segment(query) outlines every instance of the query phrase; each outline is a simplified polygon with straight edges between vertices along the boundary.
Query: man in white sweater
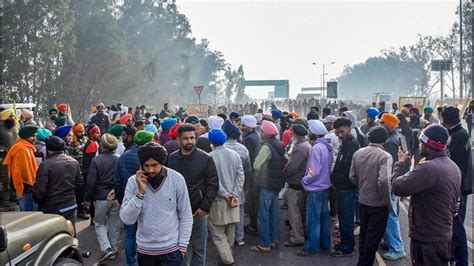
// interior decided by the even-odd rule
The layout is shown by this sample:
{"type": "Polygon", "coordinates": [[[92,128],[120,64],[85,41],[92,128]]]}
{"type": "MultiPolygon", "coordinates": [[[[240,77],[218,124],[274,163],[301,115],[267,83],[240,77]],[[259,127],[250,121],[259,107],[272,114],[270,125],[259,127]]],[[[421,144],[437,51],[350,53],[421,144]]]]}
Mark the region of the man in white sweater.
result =
{"type": "Polygon", "coordinates": [[[139,148],[138,153],[141,169],[133,176],[129,178],[120,212],[121,219],[127,226],[138,222],[137,240],[137,251],[138,265],[183,265],[191,233],[193,220],[190,202],[186,184],[183,176],[174,170],[164,167],[167,157],[166,149],[160,145],[153,143],[149,143],[139,148]]]}
{"type": "Polygon", "coordinates": [[[214,202],[211,207],[209,215],[209,231],[219,254],[222,264],[227,265],[234,265],[235,263],[232,252],[232,248],[234,244],[235,236],[235,224],[240,221],[240,213],[239,209],[241,201],[240,197],[245,178],[241,159],[237,152],[223,146],[226,141],[226,135],[222,129],[213,129],[209,132],[208,136],[213,146],[213,150],[210,154],[215,163],[219,180],[219,189],[214,202]]]}

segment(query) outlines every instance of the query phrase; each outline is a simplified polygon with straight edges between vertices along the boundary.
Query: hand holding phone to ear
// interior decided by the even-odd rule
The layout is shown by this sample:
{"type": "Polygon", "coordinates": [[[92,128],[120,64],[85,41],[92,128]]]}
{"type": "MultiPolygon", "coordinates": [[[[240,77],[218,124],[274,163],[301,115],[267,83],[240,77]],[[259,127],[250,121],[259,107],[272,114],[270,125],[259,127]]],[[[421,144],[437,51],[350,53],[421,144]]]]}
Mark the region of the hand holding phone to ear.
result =
{"type": "Polygon", "coordinates": [[[143,195],[144,195],[146,186],[147,186],[147,176],[146,176],[144,171],[140,170],[138,170],[136,174],[136,180],[138,192],[139,193],[143,195]]]}

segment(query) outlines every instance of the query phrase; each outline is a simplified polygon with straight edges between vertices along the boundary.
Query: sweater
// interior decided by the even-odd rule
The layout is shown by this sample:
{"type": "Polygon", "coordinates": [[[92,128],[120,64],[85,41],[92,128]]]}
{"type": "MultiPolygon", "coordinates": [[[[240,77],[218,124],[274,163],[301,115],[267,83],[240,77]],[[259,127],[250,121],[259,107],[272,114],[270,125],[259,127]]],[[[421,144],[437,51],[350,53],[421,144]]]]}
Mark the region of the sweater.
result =
{"type": "Polygon", "coordinates": [[[186,252],[192,230],[193,218],[187,188],[184,177],[177,172],[166,167],[166,176],[159,187],[155,190],[149,185],[146,186],[144,195],[138,193],[136,182],[135,175],[129,178],[126,188],[122,206],[120,212],[120,217],[124,224],[131,225],[138,222],[138,229],[136,235],[137,251],[142,254],[151,255],[159,255],[168,254],[178,250],[186,252]]]}
{"type": "Polygon", "coordinates": [[[332,149],[331,140],[328,138],[319,138],[313,147],[307,164],[307,168],[306,173],[301,182],[303,187],[305,191],[312,192],[320,192],[325,190],[331,187],[331,183],[330,178],[332,162],[333,162],[332,149]]]}

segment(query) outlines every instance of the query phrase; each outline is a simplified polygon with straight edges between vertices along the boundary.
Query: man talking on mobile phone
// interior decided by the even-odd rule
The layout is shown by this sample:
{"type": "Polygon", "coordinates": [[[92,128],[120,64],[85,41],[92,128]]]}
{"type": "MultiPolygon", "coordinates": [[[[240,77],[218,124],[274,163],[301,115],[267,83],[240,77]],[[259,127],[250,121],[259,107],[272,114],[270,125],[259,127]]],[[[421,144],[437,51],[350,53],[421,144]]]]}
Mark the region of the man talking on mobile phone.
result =
{"type": "Polygon", "coordinates": [[[142,170],[137,171],[136,175],[130,177],[127,184],[120,214],[121,219],[127,226],[138,222],[137,240],[137,253],[138,265],[184,265],[187,248],[191,234],[193,220],[187,188],[184,177],[174,170],[164,167],[167,157],[166,149],[161,145],[154,143],[148,143],[138,149],[138,155],[142,170]]]}

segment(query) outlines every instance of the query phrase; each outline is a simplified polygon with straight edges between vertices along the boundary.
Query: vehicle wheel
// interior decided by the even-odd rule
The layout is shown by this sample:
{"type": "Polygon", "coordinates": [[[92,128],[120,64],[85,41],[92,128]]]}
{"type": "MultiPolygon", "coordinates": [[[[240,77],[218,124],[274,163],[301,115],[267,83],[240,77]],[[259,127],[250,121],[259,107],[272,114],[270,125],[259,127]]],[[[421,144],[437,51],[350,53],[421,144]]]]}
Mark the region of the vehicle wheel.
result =
{"type": "Polygon", "coordinates": [[[56,260],[53,265],[56,266],[76,266],[83,265],[83,264],[76,260],[70,258],[62,257],[56,260]]]}

